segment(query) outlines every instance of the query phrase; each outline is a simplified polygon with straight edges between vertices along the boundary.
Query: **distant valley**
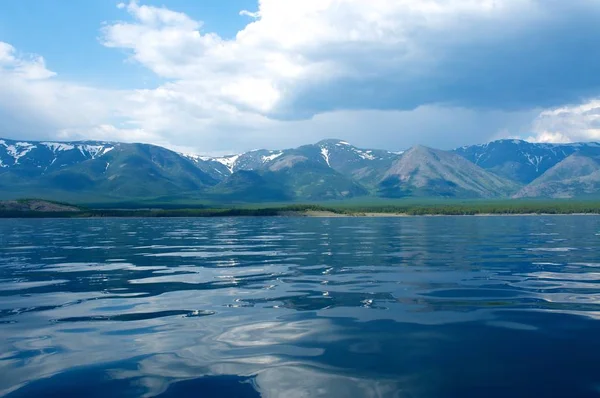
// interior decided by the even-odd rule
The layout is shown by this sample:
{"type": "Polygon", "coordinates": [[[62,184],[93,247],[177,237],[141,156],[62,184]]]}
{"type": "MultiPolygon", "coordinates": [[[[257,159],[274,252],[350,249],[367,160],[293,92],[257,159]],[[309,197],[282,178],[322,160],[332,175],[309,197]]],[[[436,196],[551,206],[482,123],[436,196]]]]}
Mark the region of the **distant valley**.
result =
{"type": "Polygon", "coordinates": [[[503,140],[445,151],[419,146],[400,152],[358,148],[342,140],[325,140],[318,143],[285,150],[259,150],[217,158],[190,154],[181,154],[155,145],[92,141],[80,142],[37,142],[0,139],[0,199],[31,197],[79,202],[154,200],[181,202],[193,200],[220,203],[288,202],[340,200],[355,198],[446,198],[469,199],[535,198],[584,198],[600,196],[600,143],[554,144],[539,144],[518,140],[503,140]]]}

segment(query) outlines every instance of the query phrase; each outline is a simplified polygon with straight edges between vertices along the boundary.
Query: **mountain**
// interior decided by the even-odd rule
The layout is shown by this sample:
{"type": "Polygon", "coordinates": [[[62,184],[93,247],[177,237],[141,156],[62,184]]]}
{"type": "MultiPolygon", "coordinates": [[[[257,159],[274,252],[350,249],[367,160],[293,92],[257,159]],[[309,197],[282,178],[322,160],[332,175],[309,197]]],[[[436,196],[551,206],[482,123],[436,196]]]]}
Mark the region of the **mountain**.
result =
{"type": "Polygon", "coordinates": [[[266,175],[252,170],[240,170],[232,174],[208,192],[213,198],[227,202],[283,202],[293,200],[294,196],[287,188],[268,173],[266,175]]]}
{"type": "Polygon", "coordinates": [[[181,155],[193,161],[198,167],[220,180],[224,180],[228,176],[238,171],[258,170],[266,168],[268,164],[284,154],[285,151],[261,150],[255,150],[244,153],[220,157],[209,157],[190,154],[183,154],[181,155]]]}
{"type": "MultiPolygon", "coordinates": [[[[280,200],[282,196],[289,199],[300,198],[306,200],[317,200],[340,199],[367,195],[368,191],[357,182],[333,169],[318,147],[314,146],[304,146],[299,148],[262,156],[268,157],[245,167],[253,167],[249,170],[235,171],[232,175],[216,187],[217,191],[223,188],[231,192],[231,197],[263,197],[268,192],[277,193],[271,200],[280,200]],[[250,177],[255,183],[251,185],[247,184],[250,177]],[[276,186],[279,190],[274,190],[276,186]]],[[[235,167],[239,167],[236,163],[235,167]]]]}
{"type": "Polygon", "coordinates": [[[213,177],[221,177],[222,181],[212,192],[226,198],[255,198],[260,197],[264,200],[280,200],[284,197],[290,199],[316,200],[339,199],[368,195],[380,180],[392,163],[399,155],[388,151],[360,149],[342,140],[328,139],[315,144],[283,150],[257,150],[235,155],[214,158],[185,155],[213,177]],[[247,179],[252,179],[256,184],[250,185],[247,179]],[[210,172],[209,167],[213,167],[217,174],[210,172]],[[240,173],[253,170],[252,174],[240,173]],[[276,185],[279,189],[273,190],[276,185]]]}
{"type": "Polygon", "coordinates": [[[375,186],[382,178],[395,161],[400,157],[400,153],[395,153],[383,150],[369,149],[360,149],[344,141],[338,140],[323,140],[315,145],[306,147],[315,147],[328,166],[340,173],[366,186],[375,186]]]}
{"type": "Polygon", "coordinates": [[[577,152],[567,158],[551,168],[538,178],[518,192],[515,196],[516,198],[531,197],[566,198],[589,196],[597,196],[600,192],[600,158],[596,157],[587,156],[583,153],[577,152]]]}
{"type": "Polygon", "coordinates": [[[327,162],[327,158],[311,156],[311,148],[301,147],[296,153],[290,152],[278,158],[270,164],[268,170],[269,174],[291,190],[296,197],[302,197],[311,200],[334,199],[341,199],[367,195],[368,191],[357,182],[333,169],[327,162]]]}
{"type": "Polygon", "coordinates": [[[494,197],[503,197],[515,192],[518,188],[518,184],[498,176],[485,170],[455,153],[432,149],[422,146],[416,146],[403,154],[388,170],[380,184],[380,194],[385,197],[428,196],[485,198],[494,197]]]}
{"type": "Polygon", "coordinates": [[[216,177],[229,175],[241,170],[267,170],[276,160],[291,156],[301,156],[314,163],[322,164],[344,175],[357,181],[374,184],[383,176],[394,160],[398,158],[399,154],[383,150],[369,149],[360,149],[342,140],[328,139],[313,145],[306,145],[296,148],[281,150],[257,150],[234,155],[213,158],[194,155],[183,155],[195,162],[208,173],[214,173],[209,169],[213,168],[217,174],[210,174],[216,177]]]}
{"type": "Polygon", "coordinates": [[[157,200],[168,201],[197,200],[223,203],[242,202],[274,202],[339,200],[357,197],[401,198],[406,197],[479,198],[600,196],[599,171],[600,143],[563,144],[538,144],[517,140],[503,140],[446,151],[417,146],[403,152],[358,148],[343,140],[331,139],[300,147],[278,150],[261,149],[227,156],[213,157],[178,153],[155,145],[95,141],[73,142],[34,142],[0,139],[0,200],[29,197],[80,202],[157,200]]]}
{"type": "Polygon", "coordinates": [[[15,195],[66,197],[72,196],[110,198],[142,198],[185,193],[216,185],[218,181],[197,167],[194,163],[172,151],[153,145],[98,142],[59,143],[55,142],[23,142],[2,139],[0,143],[0,187],[7,189],[15,195]]]}
{"type": "Polygon", "coordinates": [[[487,170],[511,180],[526,184],[532,182],[554,166],[576,152],[596,153],[600,154],[600,143],[557,144],[535,143],[519,140],[499,140],[490,143],[457,148],[454,152],[464,157],[479,166],[487,170]]]}
{"type": "Polygon", "coordinates": [[[320,146],[307,146],[283,151],[259,150],[237,155],[213,158],[194,155],[182,155],[161,147],[144,144],[130,144],[92,141],[86,142],[29,142],[1,139],[0,144],[0,187],[5,198],[29,196],[63,199],[75,198],[114,199],[122,200],[163,197],[181,197],[212,200],[241,201],[272,201],[340,199],[368,194],[367,190],[350,178],[334,170],[323,156],[320,146]]]}

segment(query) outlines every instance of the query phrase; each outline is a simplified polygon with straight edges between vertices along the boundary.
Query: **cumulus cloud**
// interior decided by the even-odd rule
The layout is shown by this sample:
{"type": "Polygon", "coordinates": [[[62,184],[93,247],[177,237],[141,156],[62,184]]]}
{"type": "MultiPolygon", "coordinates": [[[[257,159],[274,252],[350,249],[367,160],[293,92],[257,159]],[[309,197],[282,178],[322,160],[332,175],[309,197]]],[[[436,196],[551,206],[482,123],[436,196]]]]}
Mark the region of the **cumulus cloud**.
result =
{"type": "Polygon", "coordinates": [[[22,56],[18,55],[15,48],[11,45],[4,42],[0,42],[0,76],[3,77],[10,75],[15,78],[18,78],[26,80],[36,80],[45,79],[54,76],[55,73],[47,69],[43,58],[39,56],[31,55],[22,56]]]}
{"type": "MultiPolygon", "coordinates": [[[[248,24],[230,40],[205,30],[203,23],[181,12],[133,1],[118,4],[127,20],[110,22],[101,29],[101,42],[105,47],[126,50],[130,59],[148,69],[166,82],[155,88],[116,92],[62,82],[47,69],[42,57],[20,57],[10,45],[0,45],[0,71],[17,77],[21,99],[7,104],[7,96],[0,95],[0,113],[25,114],[6,110],[24,107],[40,116],[36,125],[59,131],[62,137],[111,138],[152,142],[173,147],[190,146],[200,152],[245,150],[257,147],[284,147],[333,136],[351,140],[360,145],[399,149],[418,142],[445,148],[507,136],[523,136],[542,141],[591,139],[597,136],[597,119],[577,109],[600,94],[600,55],[595,47],[600,34],[600,4],[591,0],[568,2],[560,0],[288,0],[259,0],[256,13],[242,10],[239,14],[249,17],[248,24]]],[[[13,120],[12,126],[26,126],[31,120],[13,120]]],[[[8,79],[2,78],[0,85],[7,86],[8,79]]]]}
{"type": "Polygon", "coordinates": [[[131,124],[129,111],[135,104],[133,93],[128,91],[110,90],[80,85],[59,79],[56,73],[48,69],[43,57],[33,54],[21,54],[12,45],[0,41],[0,136],[19,139],[37,139],[80,140],[91,139],[136,142],[146,142],[169,145],[171,140],[155,131],[141,129],[131,124]],[[118,128],[112,123],[125,125],[118,128]]]}
{"type": "Polygon", "coordinates": [[[587,141],[591,140],[596,141],[600,141],[600,100],[593,100],[582,104],[566,106],[544,111],[536,119],[534,123],[534,130],[538,133],[531,137],[532,140],[543,142],[570,142],[587,141]]]}
{"type": "Polygon", "coordinates": [[[130,50],[133,58],[162,77],[194,82],[198,94],[275,118],[305,118],[316,114],[339,109],[411,109],[430,104],[438,104],[507,110],[559,105],[597,93],[600,88],[600,57],[591,38],[600,37],[600,5],[591,1],[572,2],[528,0],[436,0],[416,1],[306,0],[298,1],[260,0],[257,13],[247,13],[256,18],[231,40],[225,40],[213,33],[202,33],[200,24],[184,14],[131,2],[126,8],[135,20],[108,25],[104,30],[104,45],[130,50]]]}
{"type": "Polygon", "coordinates": [[[0,126],[2,133],[17,138],[56,138],[64,128],[78,129],[83,133],[89,128],[111,118],[110,103],[118,108],[119,94],[115,92],[82,86],[56,79],[56,73],[46,68],[44,59],[39,55],[20,54],[8,43],[0,42],[0,126]]]}

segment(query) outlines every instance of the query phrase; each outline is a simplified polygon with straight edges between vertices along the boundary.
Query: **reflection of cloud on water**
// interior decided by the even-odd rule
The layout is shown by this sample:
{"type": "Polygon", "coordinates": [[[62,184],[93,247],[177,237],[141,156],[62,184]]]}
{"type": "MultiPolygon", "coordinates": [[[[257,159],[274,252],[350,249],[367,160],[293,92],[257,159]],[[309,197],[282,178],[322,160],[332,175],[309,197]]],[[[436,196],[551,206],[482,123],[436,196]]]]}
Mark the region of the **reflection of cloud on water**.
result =
{"type": "MultiPolygon", "coordinates": [[[[0,392],[7,393],[17,384],[22,385],[28,381],[45,378],[83,366],[108,364],[109,376],[115,380],[133,380],[147,391],[145,397],[164,393],[175,382],[210,376],[233,375],[255,378],[255,386],[263,397],[277,397],[286,392],[285,397],[339,396],[352,397],[374,397],[403,396],[391,394],[401,388],[395,381],[385,381],[378,377],[371,379],[345,375],[342,370],[319,362],[318,357],[324,354],[324,347],[334,341],[341,341],[348,337],[340,326],[327,319],[316,319],[293,321],[274,320],[256,321],[257,316],[221,317],[216,321],[206,319],[171,318],[168,327],[163,319],[147,320],[142,323],[96,322],[91,329],[87,323],[84,333],[61,333],[61,325],[56,324],[13,342],[16,354],[35,351],[35,356],[28,362],[26,367],[4,366],[0,380],[0,392]],[[144,332],[128,334],[134,326],[149,328],[144,332]],[[196,338],[190,338],[191,329],[197,329],[196,338]],[[131,358],[141,358],[133,368],[131,358]],[[146,353],[166,353],[145,356],[146,353]],[[303,346],[303,342],[310,342],[310,346],[303,346]],[[112,338],[105,338],[108,332],[112,338]]],[[[368,354],[375,347],[356,347],[352,350],[368,354]]]]}
{"type": "Polygon", "coordinates": [[[146,320],[142,322],[108,322],[82,323],[79,330],[71,325],[54,324],[0,344],[6,356],[12,353],[17,358],[27,352],[31,353],[31,358],[20,359],[25,366],[16,366],[18,360],[3,360],[0,364],[0,393],[4,394],[29,381],[49,377],[78,367],[127,361],[137,357],[142,357],[136,370],[113,370],[110,375],[116,378],[143,377],[141,383],[156,393],[175,381],[209,375],[240,375],[251,376],[269,367],[285,363],[284,357],[293,357],[297,361],[321,355],[323,350],[317,347],[304,347],[296,345],[300,340],[313,339],[327,331],[329,341],[335,338],[336,328],[330,321],[317,319],[297,322],[271,321],[256,322],[262,315],[251,316],[219,317],[218,321],[212,321],[207,318],[191,318],[175,317],[146,320]],[[171,353],[153,355],[143,358],[147,353],[171,353]],[[194,337],[191,330],[196,330],[194,337]]]}
{"type": "Polygon", "coordinates": [[[382,379],[372,380],[353,377],[328,372],[323,369],[293,366],[281,366],[268,369],[258,374],[255,381],[258,390],[263,398],[276,398],[280,397],[293,398],[318,397],[376,398],[391,397],[403,398],[411,396],[407,393],[403,393],[401,382],[382,379]]]}

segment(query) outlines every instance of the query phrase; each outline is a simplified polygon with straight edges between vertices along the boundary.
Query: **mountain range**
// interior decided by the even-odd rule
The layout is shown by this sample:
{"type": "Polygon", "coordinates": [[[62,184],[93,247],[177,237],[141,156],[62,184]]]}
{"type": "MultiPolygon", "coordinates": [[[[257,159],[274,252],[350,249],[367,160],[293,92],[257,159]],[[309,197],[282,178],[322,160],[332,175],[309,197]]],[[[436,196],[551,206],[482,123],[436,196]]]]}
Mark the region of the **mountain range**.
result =
{"type": "Polygon", "coordinates": [[[259,150],[223,157],[209,157],[191,154],[181,154],[155,145],[92,141],[72,142],[37,142],[0,139],[0,200],[27,197],[80,201],[121,201],[147,199],[157,199],[173,201],[204,200],[224,203],[249,202],[321,201],[363,197],[399,198],[414,197],[471,198],[579,198],[600,196],[600,143],[552,144],[532,143],[520,140],[502,140],[480,145],[466,146],[449,151],[417,146],[402,152],[358,148],[342,140],[333,139],[286,150],[259,150]]]}

